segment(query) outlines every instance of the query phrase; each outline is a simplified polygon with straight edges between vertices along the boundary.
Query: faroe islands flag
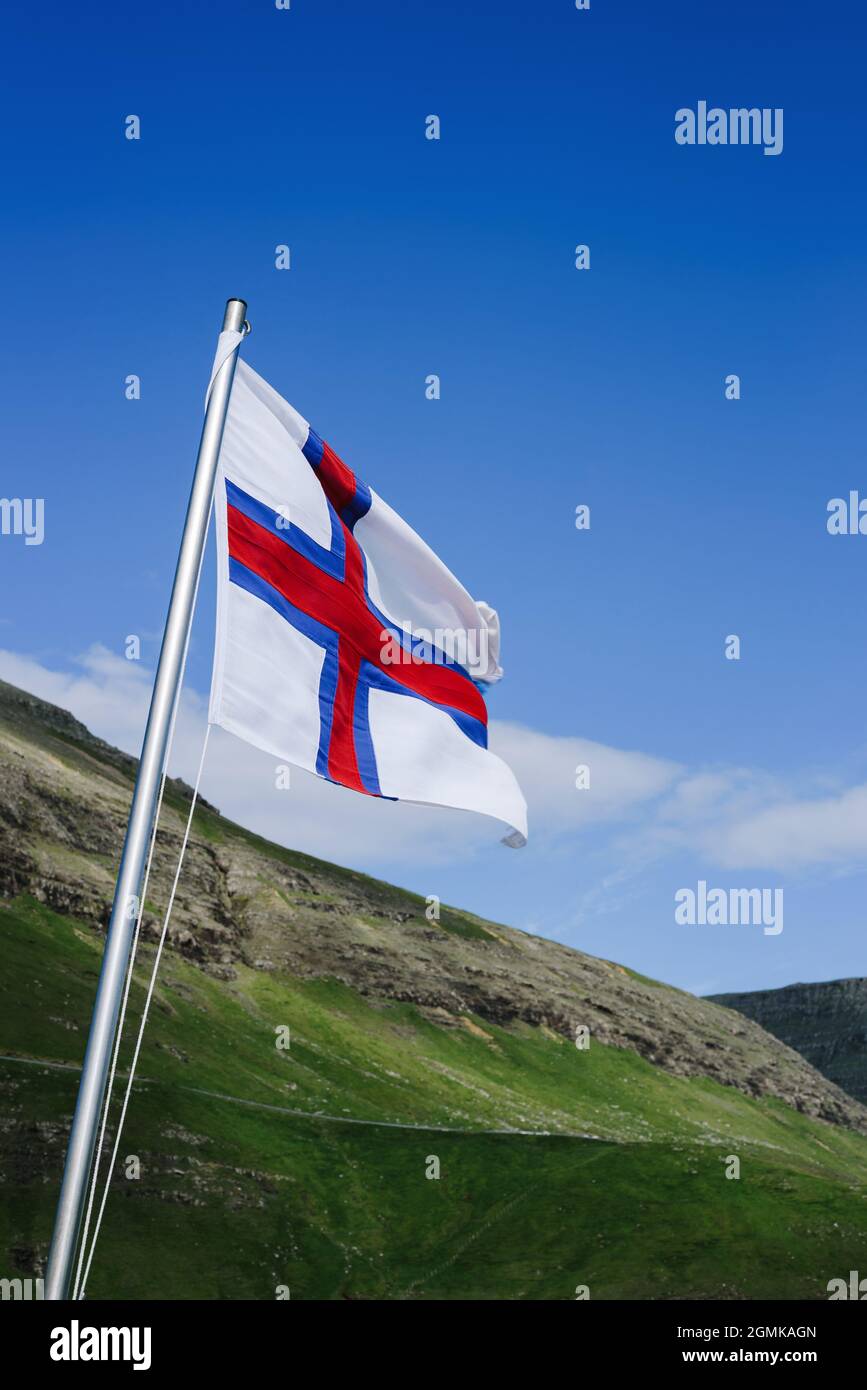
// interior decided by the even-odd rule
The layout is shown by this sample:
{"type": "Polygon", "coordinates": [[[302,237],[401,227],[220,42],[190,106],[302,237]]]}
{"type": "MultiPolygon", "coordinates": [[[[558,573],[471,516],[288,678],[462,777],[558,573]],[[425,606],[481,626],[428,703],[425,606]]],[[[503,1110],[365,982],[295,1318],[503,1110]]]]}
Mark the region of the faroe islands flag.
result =
{"type": "Polygon", "coordinates": [[[498,618],[486,604],[475,601],[417,533],[353,472],[281,396],[239,358],[223,439],[216,488],[218,559],[217,631],[209,720],[274,756],[362,794],[470,810],[494,817],[508,825],[507,844],[521,846],[527,838],[526,804],[512,771],[487,746],[487,711],[480,687],[500,679],[498,618]]]}

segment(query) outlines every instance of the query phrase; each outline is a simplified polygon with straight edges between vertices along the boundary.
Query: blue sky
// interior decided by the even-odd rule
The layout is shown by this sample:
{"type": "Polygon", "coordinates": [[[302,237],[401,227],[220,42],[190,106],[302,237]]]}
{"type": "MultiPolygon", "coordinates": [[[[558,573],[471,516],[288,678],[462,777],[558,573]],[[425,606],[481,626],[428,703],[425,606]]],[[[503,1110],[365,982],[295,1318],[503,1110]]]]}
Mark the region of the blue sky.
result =
{"type": "MultiPolygon", "coordinates": [[[[186,6],[46,5],[5,18],[2,144],[9,201],[0,232],[4,266],[2,496],[45,498],[45,544],[0,536],[0,673],[62,697],[103,734],[137,745],[139,705],[161,632],[221,308],[229,294],[248,299],[253,330],[245,355],[502,616],[506,678],[489,699],[509,751],[522,746],[537,834],[518,854],[442,811],[431,838],[412,807],[388,837],[371,833],[343,792],[299,786],[296,806],[276,805],[264,767],[242,787],[243,761],[220,749],[206,795],[267,833],[702,992],[862,974],[867,837],[864,580],[867,537],[829,537],[827,501],[867,485],[864,445],[864,21],[855,6],[736,2],[708,13],[693,4],[532,3],[293,0],[291,10],[222,1],[186,6]],[[673,893],[702,879],[722,887],[785,887],[785,931],[675,924],[673,893]],[[784,108],[784,152],[676,145],[674,112],[698,104],[784,108]],[[574,790],[571,769],[591,740],[592,796],[574,790]],[[124,670],[126,634],[143,636],[142,669],[124,670]],[[292,270],[274,269],[274,246],[291,245],[292,270]],[[591,270],[574,269],[575,244],[590,244],[591,270]],[[591,505],[590,532],[573,527],[576,504],[591,505]],[[741,661],[723,658],[728,633],[742,637],[741,661]],[[123,398],[128,373],[141,375],[141,401],[123,398]],[[142,140],[124,139],[126,115],[141,116],[142,140]],[[425,400],[427,374],[441,375],[442,400],[425,400]],[[724,399],[726,374],[741,376],[741,400],[724,399]],[[441,116],[441,141],[423,138],[429,113],[441,116]]],[[[190,733],[178,766],[195,764],[195,697],[208,689],[214,577],[209,560],[189,667],[190,733]]]]}

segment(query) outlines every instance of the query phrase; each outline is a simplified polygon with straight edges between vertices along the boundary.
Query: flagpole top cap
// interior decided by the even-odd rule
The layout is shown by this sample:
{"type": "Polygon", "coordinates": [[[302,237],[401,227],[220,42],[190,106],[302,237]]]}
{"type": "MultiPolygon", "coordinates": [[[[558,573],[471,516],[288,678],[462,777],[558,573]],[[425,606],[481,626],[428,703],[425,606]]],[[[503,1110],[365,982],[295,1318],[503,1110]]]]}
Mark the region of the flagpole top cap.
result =
{"type": "Polygon", "coordinates": [[[243,331],[246,322],[247,302],[241,299],[232,298],[227,301],[223,323],[223,331],[243,331]]]}

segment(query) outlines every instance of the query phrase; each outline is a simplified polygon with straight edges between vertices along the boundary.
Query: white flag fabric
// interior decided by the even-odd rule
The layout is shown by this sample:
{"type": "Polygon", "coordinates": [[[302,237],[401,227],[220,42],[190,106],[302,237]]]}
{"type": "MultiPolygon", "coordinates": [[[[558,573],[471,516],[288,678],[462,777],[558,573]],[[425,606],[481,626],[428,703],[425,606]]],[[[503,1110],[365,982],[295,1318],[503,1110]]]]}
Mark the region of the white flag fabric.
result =
{"type": "Polygon", "coordinates": [[[509,827],[503,842],[517,847],[527,841],[526,804],[511,769],[487,748],[487,713],[480,687],[500,679],[498,617],[485,603],[476,602],[417,533],[350,470],[285,400],[241,359],[237,365],[220,456],[215,500],[218,553],[217,629],[209,720],[284,761],[367,795],[469,810],[495,817],[509,827]]]}

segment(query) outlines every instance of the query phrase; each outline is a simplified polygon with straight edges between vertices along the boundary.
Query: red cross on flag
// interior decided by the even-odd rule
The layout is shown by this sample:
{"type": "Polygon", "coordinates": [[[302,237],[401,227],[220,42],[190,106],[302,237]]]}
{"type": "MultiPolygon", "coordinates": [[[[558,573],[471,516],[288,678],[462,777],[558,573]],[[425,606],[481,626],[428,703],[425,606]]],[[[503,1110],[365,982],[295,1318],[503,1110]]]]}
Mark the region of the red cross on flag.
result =
{"type": "Polygon", "coordinates": [[[362,794],[480,812],[507,823],[507,845],[526,843],[526,804],[510,767],[488,749],[488,721],[482,687],[500,678],[498,615],[484,603],[475,601],[419,535],[349,469],[299,414],[242,360],[238,360],[217,475],[218,613],[210,721],[281,759],[362,794]]]}

